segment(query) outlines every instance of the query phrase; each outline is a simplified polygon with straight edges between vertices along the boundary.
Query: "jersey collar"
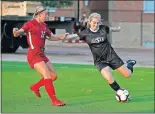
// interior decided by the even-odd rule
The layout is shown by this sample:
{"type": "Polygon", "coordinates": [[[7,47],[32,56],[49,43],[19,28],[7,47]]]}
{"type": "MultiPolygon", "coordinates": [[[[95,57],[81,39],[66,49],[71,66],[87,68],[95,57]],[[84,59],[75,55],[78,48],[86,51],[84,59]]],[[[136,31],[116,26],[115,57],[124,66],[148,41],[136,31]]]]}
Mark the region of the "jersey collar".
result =
{"type": "Polygon", "coordinates": [[[97,32],[99,30],[99,26],[95,31],[90,28],[90,31],[93,32],[97,32]]]}

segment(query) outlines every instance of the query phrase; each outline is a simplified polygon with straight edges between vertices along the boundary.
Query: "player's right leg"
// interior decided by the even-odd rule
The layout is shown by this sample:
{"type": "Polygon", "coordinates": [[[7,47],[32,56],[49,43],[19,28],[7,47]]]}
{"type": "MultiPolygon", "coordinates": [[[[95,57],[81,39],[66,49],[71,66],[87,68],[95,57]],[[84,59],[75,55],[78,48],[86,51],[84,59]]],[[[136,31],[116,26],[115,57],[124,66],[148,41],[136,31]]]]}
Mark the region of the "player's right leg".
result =
{"type": "Polygon", "coordinates": [[[127,64],[126,66],[125,64],[118,68],[117,69],[121,74],[127,78],[130,78],[133,72],[133,67],[136,63],[136,61],[134,60],[129,60],[128,59],[127,64]]]}
{"type": "Polygon", "coordinates": [[[136,60],[128,60],[127,63],[127,67],[130,71],[131,69],[132,74],[133,72],[133,67],[136,63],[136,60]]]}
{"type": "Polygon", "coordinates": [[[48,95],[50,98],[52,102],[52,105],[55,106],[62,106],[66,104],[62,102],[56,98],[55,90],[53,84],[52,77],[51,76],[51,72],[48,68],[45,62],[44,61],[40,61],[42,62],[39,62],[35,64],[34,63],[34,67],[38,73],[42,75],[44,79],[44,83],[45,89],[48,94],[48,95]]]}
{"type": "Polygon", "coordinates": [[[115,91],[118,91],[116,90],[120,89],[120,87],[116,81],[114,79],[112,75],[111,68],[106,64],[101,64],[103,63],[99,64],[98,63],[97,67],[101,73],[104,79],[105,78],[106,79],[111,88],[115,91]]]}

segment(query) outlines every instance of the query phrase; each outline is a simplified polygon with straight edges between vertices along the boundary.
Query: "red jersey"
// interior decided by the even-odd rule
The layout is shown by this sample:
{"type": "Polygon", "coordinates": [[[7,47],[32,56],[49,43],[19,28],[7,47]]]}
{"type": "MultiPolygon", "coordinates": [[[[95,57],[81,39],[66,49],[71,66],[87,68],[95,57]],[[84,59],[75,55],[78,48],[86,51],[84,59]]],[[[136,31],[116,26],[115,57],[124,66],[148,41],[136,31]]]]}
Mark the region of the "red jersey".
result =
{"type": "Polygon", "coordinates": [[[45,43],[46,35],[50,37],[51,37],[51,33],[53,33],[49,30],[51,29],[48,29],[45,23],[40,23],[35,20],[37,19],[32,19],[34,20],[31,20],[25,23],[22,27],[22,28],[26,33],[27,37],[27,41],[29,45],[29,46],[31,49],[40,48],[44,48],[45,43]]]}

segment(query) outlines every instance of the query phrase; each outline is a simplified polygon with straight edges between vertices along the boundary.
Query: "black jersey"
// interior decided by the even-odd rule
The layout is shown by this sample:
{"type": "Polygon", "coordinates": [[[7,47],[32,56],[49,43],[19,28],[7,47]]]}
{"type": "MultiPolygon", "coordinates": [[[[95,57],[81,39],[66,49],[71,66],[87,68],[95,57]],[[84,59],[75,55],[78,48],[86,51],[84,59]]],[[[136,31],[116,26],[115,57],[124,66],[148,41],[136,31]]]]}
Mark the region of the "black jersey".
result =
{"type": "Polygon", "coordinates": [[[89,46],[93,55],[94,60],[94,64],[96,64],[101,61],[108,61],[106,62],[110,61],[117,56],[117,55],[111,46],[111,45],[108,41],[108,36],[110,29],[108,26],[104,25],[100,25],[99,28],[100,29],[96,32],[93,32],[88,28],[79,33],[77,33],[80,38],[80,40],[84,40],[89,46]]]}

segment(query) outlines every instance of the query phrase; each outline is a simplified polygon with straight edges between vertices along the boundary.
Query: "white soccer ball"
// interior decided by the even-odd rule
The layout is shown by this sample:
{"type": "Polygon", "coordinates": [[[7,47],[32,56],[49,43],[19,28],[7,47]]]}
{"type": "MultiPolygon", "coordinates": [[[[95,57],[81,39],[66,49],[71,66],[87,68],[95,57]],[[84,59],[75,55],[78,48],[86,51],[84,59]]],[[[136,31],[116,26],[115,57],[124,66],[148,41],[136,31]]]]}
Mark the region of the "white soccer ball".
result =
{"type": "Polygon", "coordinates": [[[129,101],[130,95],[129,91],[125,89],[121,88],[122,89],[117,90],[116,95],[116,100],[120,102],[124,102],[129,101]]]}

